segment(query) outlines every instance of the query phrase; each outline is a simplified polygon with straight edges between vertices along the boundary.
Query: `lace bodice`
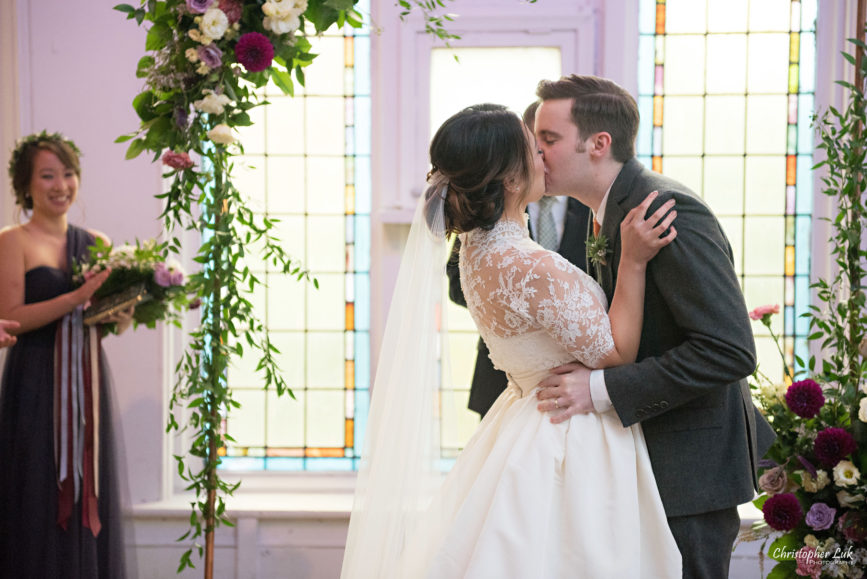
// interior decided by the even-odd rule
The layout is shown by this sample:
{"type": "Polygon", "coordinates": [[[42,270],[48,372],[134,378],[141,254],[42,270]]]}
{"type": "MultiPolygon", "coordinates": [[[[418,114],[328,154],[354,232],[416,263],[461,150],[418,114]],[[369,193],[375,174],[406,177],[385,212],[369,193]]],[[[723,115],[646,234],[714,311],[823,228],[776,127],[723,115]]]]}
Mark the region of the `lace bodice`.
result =
{"type": "Polygon", "coordinates": [[[551,367],[576,360],[593,369],[614,348],[604,292],[592,278],[558,254],[546,250],[530,239],[526,224],[503,219],[490,231],[477,229],[463,235],[460,257],[461,284],[469,311],[490,351],[490,355],[495,367],[508,373],[511,380],[525,393],[532,389],[551,367]]]}

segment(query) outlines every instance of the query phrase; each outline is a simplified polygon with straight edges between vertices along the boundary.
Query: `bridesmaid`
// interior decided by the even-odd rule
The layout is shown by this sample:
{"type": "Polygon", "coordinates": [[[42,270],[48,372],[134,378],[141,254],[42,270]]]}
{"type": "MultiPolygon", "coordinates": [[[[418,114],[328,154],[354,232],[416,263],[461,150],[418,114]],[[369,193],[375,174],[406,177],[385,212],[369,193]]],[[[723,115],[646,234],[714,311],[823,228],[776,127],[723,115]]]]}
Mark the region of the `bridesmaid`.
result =
{"type": "MultiPolygon", "coordinates": [[[[69,224],[66,216],[79,191],[80,167],[77,146],[59,134],[41,132],[23,139],[12,153],[9,170],[16,202],[29,221],[0,230],[0,318],[19,324],[5,327],[18,340],[7,353],[0,397],[0,537],[0,577],[125,578],[119,499],[117,491],[111,416],[109,374],[100,343],[100,330],[82,325],[82,309],[110,273],[102,272],[75,289],[72,282],[72,263],[89,255],[87,247],[105,235],[69,224]]],[[[132,323],[131,309],[112,318],[122,332],[132,323]]]]}

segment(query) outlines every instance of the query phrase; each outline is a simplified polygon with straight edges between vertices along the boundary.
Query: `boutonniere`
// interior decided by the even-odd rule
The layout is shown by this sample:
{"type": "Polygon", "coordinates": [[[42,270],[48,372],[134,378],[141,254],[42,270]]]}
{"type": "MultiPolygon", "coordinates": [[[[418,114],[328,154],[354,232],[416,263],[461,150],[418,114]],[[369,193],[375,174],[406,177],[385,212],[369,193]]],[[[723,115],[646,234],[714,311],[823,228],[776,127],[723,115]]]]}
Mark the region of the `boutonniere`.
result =
{"type": "Polygon", "coordinates": [[[601,234],[597,236],[591,236],[586,245],[587,255],[588,259],[596,266],[602,266],[607,265],[607,256],[610,252],[608,245],[608,239],[603,235],[601,234]]]}

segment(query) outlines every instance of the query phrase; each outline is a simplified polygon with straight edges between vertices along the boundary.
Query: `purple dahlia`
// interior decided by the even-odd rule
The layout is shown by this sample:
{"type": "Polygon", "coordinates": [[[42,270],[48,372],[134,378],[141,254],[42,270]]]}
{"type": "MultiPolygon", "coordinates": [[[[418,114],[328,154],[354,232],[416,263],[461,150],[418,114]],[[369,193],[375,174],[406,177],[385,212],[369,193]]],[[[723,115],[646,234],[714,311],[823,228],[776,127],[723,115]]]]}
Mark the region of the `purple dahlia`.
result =
{"type": "Polygon", "coordinates": [[[785,395],[786,403],[793,412],[800,417],[807,419],[815,417],[819,412],[825,401],[821,386],[810,378],[802,381],[795,382],[789,386],[785,395]]]}
{"type": "Polygon", "coordinates": [[[243,65],[248,72],[257,72],[265,70],[270,67],[274,54],[274,50],[273,46],[267,37],[260,33],[256,32],[248,32],[241,36],[238,41],[235,48],[236,61],[243,65]]]}
{"type": "Polygon", "coordinates": [[[790,493],[783,493],[771,497],[766,500],[762,508],[765,519],[769,526],[776,530],[786,532],[795,528],[801,521],[803,517],[803,512],[800,503],[794,494],[790,493]]]}
{"type": "Polygon", "coordinates": [[[841,428],[835,428],[831,427],[823,430],[817,434],[814,444],[814,452],[818,460],[824,465],[829,468],[833,468],[841,460],[855,451],[856,447],[855,441],[851,434],[841,428]]]}

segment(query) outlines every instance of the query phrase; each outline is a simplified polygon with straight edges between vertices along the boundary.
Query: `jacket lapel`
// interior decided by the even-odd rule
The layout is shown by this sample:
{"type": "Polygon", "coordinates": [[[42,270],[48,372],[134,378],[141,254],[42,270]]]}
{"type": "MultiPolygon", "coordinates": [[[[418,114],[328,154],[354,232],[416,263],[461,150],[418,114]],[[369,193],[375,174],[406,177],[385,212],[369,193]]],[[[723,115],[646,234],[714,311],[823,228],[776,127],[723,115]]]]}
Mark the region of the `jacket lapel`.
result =
{"type": "Polygon", "coordinates": [[[600,233],[605,236],[608,241],[609,257],[605,265],[600,268],[600,277],[599,281],[610,302],[614,292],[616,281],[616,274],[621,254],[620,225],[628,212],[629,208],[625,206],[635,178],[641,170],[643,166],[633,157],[623,167],[612,185],[605,208],[604,222],[600,233]]]}

